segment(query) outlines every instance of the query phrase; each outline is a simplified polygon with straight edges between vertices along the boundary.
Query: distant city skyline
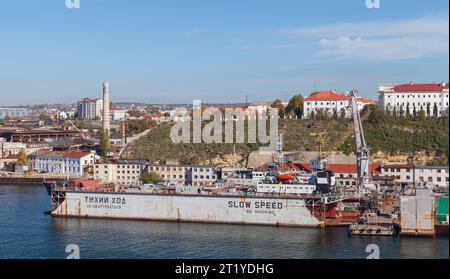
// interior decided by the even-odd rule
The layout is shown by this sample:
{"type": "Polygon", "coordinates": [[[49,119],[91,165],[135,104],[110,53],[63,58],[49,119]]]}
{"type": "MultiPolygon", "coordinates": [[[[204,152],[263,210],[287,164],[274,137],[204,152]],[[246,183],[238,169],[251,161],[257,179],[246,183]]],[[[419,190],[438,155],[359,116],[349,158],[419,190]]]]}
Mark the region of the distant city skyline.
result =
{"type": "Polygon", "coordinates": [[[109,1],[105,0],[81,1],[81,9],[67,9],[63,0],[41,1],[2,0],[0,12],[0,106],[27,105],[51,103],[75,103],[84,97],[102,98],[102,81],[108,80],[111,84],[111,99],[112,103],[131,102],[153,104],[191,104],[193,99],[200,99],[205,103],[244,103],[247,95],[249,102],[281,100],[286,101],[295,94],[307,95],[317,90],[334,90],[342,92],[357,88],[362,96],[377,100],[378,84],[395,83],[449,82],[449,2],[445,0],[411,0],[381,1],[381,9],[367,9],[364,0],[338,1],[306,1],[286,0],[282,2],[269,0],[227,1],[109,1]]]}

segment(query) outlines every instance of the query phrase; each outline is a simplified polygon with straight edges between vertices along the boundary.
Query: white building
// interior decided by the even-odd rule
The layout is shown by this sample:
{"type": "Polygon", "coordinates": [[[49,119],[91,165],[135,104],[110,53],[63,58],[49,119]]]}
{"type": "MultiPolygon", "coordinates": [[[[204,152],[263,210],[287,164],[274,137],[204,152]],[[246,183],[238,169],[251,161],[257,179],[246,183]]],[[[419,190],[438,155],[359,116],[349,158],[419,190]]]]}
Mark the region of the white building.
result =
{"type": "Polygon", "coordinates": [[[147,171],[149,172],[153,172],[158,173],[162,180],[166,181],[167,182],[179,184],[183,185],[187,185],[190,184],[188,180],[188,177],[191,170],[191,167],[187,166],[175,165],[163,165],[151,164],[147,166],[147,171]]]}
{"type": "MultiPolygon", "coordinates": [[[[304,99],[304,109],[303,118],[308,119],[314,114],[315,115],[320,111],[326,113],[326,115],[331,116],[336,115],[340,117],[344,113],[346,118],[351,116],[350,109],[349,97],[347,94],[339,93],[332,91],[323,91],[314,93],[304,99]]],[[[373,104],[377,105],[378,103],[372,100],[360,97],[358,99],[358,109],[361,110],[367,105],[373,104]]]]}
{"type": "Polygon", "coordinates": [[[385,110],[398,113],[402,112],[406,114],[408,110],[411,115],[420,111],[421,109],[429,115],[427,116],[436,116],[440,117],[448,111],[449,99],[449,87],[448,83],[436,84],[437,83],[423,84],[408,83],[410,84],[402,84],[394,85],[396,84],[380,85],[379,88],[379,102],[381,107],[385,110]],[[434,115],[436,111],[437,109],[437,115],[434,115]]]}
{"type": "Polygon", "coordinates": [[[126,110],[111,110],[110,115],[112,121],[122,121],[126,119],[126,110]]]}
{"type": "Polygon", "coordinates": [[[125,185],[135,185],[139,184],[140,178],[143,173],[144,168],[145,164],[141,162],[137,161],[122,161],[117,163],[103,164],[95,164],[94,169],[94,180],[99,181],[102,183],[111,183],[125,185]]]}
{"type": "Polygon", "coordinates": [[[93,166],[95,162],[95,154],[87,152],[68,152],[46,151],[38,151],[29,155],[29,164],[30,170],[37,172],[43,172],[58,175],[68,175],[72,178],[82,177],[88,175],[89,168],[93,166]]]}
{"type": "Polygon", "coordinates": [[[217,173],[215,169],[215,167],[203,166],[193,166],[190,168],[190,172],[188,172],[188,181],[189,185],[196,186],[212,186],[217,180],[217,173]]]}
{"type": "Polygon", "coordinates": [[[27,116],[30,114],[30,110],[26,108],[8,108],[0,107],[0,119],[2,119],[6,117],[22,117],[27,116]]]}
{"type": "Polygon", "coordinates": [[[422,183],[429,183],[433,184],[437,188],[449,188],[449,170],[448,166],[444,167],[436,166],[416,166],[412,164],[407,164],[405,165],[383,165],[381,168],[381,175],[394,177],[396,183],[407,185],[418,185],[422,183]]]}
{"type": "Polygon", "coordinates": [[[102,115],[103,104],[103,100],[101,99],[92,99],[86,98],[78,102],[77,107],[77,113],[78,117],[84,120],[90,120],[101,119],[102,115]]]}
{"type": "Polygon", "coordinates": [[[6,140],[2,138],[0,138],[0,158],[4,158],[8,157],[12,155],[17,155],[19,154],[21,150],[27,150],[27,148],[26,144],[22,143],[10,142],[6,142],[6,140]]]}

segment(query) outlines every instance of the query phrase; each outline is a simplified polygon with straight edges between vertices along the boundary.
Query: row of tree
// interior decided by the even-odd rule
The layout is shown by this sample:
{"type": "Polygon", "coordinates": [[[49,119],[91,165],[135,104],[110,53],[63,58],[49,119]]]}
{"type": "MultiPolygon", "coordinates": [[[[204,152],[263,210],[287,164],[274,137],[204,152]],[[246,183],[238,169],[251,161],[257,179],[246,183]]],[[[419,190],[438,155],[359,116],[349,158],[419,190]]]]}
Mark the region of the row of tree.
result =
{"type": "Polygon", "coordinates": [[[289,102],[287,106],[285,107],[283,103],[280,99],[275,100],[270,107],[278,109],[279,115],[280,118],[284,118],[286,116],[296,117],[300,119],[303,117],[304,107],[304,98],[303,96],[299,94],[292,97],[289,102]]]}
{"type": "Polygon", "coordinates": [[[400,117],[404,117],[404,116],[408,117],[412,116],[415,117],[424,118],[428,116],[429,117],[433,116],[436,117],[439,115],[439,109],[437,104],[435,102],[433,107],[431,110],[431,105],[429,102],[426,106],[426,110],[422,105],[418,110],[415,104],[413,104],[412,114],[411,112],[409,103],[408,103],[405,109],[403,105],[401,105],[399,111],[397,111],[397,107],[395,107],[391,110],[393,115],[399,115],[400,117]]]}

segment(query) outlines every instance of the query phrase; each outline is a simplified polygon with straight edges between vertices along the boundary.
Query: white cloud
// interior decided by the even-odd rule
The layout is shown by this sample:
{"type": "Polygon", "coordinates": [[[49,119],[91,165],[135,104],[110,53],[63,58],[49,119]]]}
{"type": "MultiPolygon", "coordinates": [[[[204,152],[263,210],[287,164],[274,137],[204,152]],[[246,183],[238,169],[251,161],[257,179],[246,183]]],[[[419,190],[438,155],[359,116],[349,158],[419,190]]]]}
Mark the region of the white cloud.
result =
{"type": "Polygon", "coordinates": [[[363,59],[375,61],[384,60],[397,60],[421,58],[436,53],[449,52],[449,16],[445,17],[426,17],[418,19],[392,22],[373,22],[351,23],[304,28],[289,29],[280,31],[280,33],[304,37],[310,37],[319,39],[319,50],[318,54],[322,56],[332,56],[340,58],[359,59],[363,59]]]}

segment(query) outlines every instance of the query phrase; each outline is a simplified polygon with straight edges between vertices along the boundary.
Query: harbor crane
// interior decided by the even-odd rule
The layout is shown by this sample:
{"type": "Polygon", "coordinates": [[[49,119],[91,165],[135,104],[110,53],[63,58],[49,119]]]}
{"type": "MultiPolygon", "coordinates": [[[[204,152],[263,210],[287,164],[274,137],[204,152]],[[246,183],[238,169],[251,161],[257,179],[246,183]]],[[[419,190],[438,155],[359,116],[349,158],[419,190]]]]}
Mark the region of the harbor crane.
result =
{"type": "Polygon", "coordinates": [[[370,149],[367,145],[363,128],[362,123],[361,116],[359,112],[357,98],[358,98],[358,94],[357,90],[352,90],[349,94],[350,108],[351,108],[354,131],[356,150],[357,175],[358,181],[358,185],[359,189],[368,190],[374,190],[375,186],[374,186],[370,172],[370,149]]]}
{"type": "Polygon", "coordinates": [[[83,140],[88,140],[89,138],[89,136],[88,136],[82,131],[70,120],[67,121],[74,127],[77,132],[79,132],[83,140]]]}

